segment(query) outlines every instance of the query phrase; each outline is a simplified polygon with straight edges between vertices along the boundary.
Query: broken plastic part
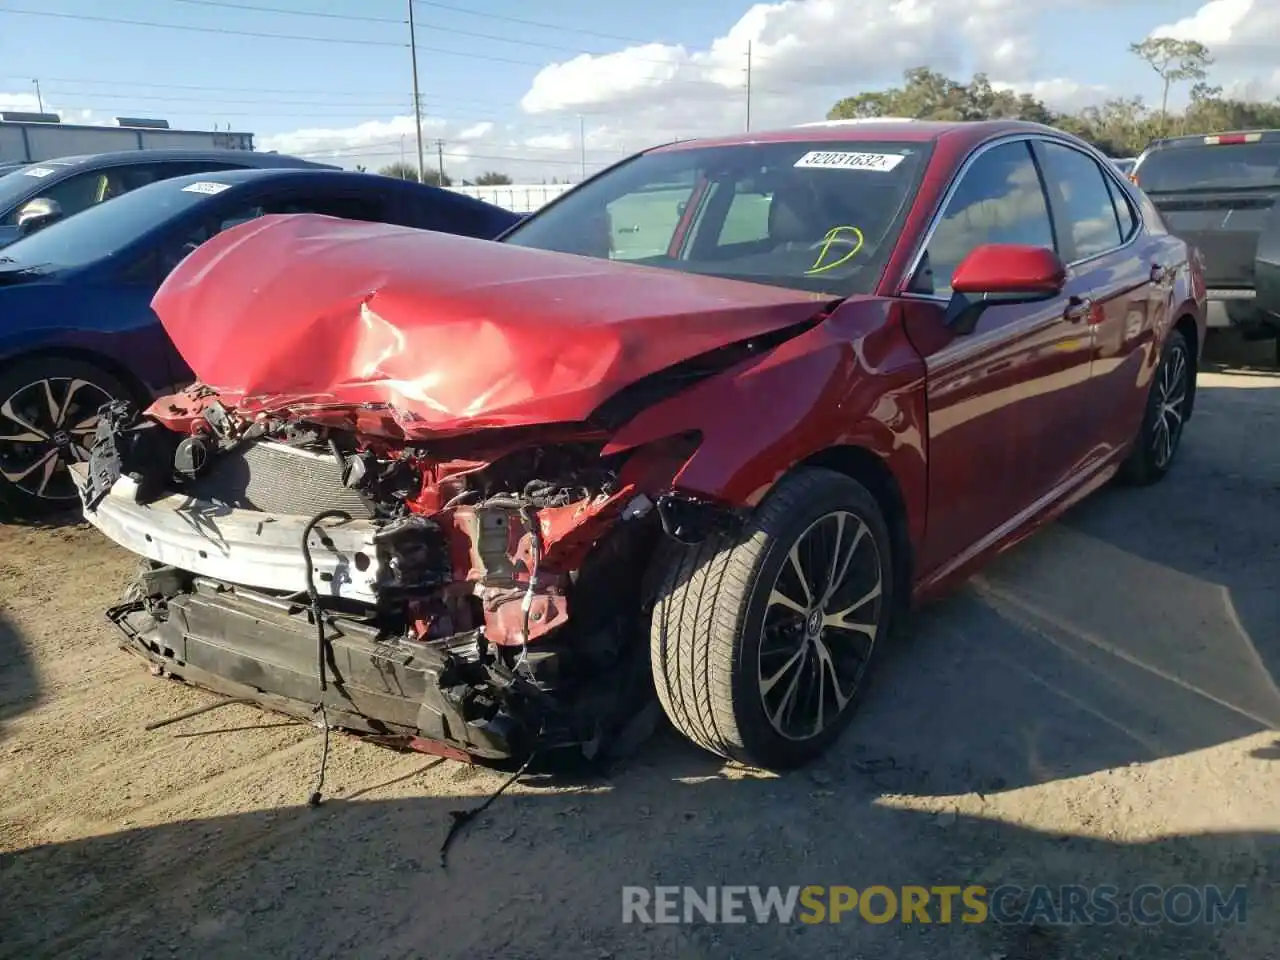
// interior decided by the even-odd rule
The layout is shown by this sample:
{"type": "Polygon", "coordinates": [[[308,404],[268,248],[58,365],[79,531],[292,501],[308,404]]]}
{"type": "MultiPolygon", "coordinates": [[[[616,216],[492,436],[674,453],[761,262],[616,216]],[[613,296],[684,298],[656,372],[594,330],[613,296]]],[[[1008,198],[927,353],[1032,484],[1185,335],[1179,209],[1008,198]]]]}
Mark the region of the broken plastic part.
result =
{"type": "Polygon", "coordinates": [[[659,497],[656,506],[663,529],[666,534],[679,542],[691,545],[702,542],[714,534],[731,532],[736,526],[736,516],[727,508],[719,504],[676,493],[669,493],[659,497]]]}

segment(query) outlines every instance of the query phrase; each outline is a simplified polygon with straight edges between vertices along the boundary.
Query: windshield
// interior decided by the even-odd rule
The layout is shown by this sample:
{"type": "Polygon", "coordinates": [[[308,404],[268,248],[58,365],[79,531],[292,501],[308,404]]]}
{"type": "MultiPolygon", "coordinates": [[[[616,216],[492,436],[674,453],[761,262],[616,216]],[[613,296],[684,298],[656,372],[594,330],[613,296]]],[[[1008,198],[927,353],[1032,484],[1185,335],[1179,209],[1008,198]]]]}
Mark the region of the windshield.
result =
{"type": "Polygon", "coordinates": [[[1244,189],[1258,187],[1280,187],[1280,142],[1266,142],[1218,145],[1181,146],[1154,150],[1143,161],[1135,172],[1142,190],[1150,193],[1198,189],[1244,189]]]}
{"type": "Polygon", "coordinates": [[[184,178],[150,184],[56,222],[0,250],[0,261],[29,265],[51,265],[58,268],[81,267],[109,257],[121,251],[151,229],[208,199],[213,188],[196,191],[189,188],[210,185],[190,182],[184,187],[184,178]]]}
{"type": "Polygon", "coordinates": [[[803,141],[687,148],[643,154],[579,187],[515,228],[502,242],[523,246],[844,296],[873,291],[924,170],[930,144],[914,142],[803,141]]]}

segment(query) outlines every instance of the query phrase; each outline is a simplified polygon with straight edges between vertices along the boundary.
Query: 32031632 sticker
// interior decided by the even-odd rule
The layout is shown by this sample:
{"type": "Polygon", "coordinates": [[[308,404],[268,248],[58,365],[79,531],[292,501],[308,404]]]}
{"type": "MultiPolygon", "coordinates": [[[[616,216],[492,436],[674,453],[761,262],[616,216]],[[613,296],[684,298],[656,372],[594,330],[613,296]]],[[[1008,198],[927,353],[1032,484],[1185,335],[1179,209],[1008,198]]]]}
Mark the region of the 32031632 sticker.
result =
{"type": "Polygon", "coordinates": [[[859,152],[829,151],[812,151],[807,153],[794,163],[794,168],[806,168],[853,169],[880,172],[889,172],[896,168],[905,158],[902,154],[890,154],[859,152]]]}

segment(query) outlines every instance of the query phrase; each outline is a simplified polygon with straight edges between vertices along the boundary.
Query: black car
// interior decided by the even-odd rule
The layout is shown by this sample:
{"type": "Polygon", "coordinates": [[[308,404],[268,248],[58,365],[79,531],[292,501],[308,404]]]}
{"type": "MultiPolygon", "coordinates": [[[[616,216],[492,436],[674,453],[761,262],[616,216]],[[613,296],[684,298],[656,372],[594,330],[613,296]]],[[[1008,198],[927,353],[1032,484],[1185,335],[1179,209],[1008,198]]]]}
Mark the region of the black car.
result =
{"type": "Polygon", "coordinates": [[[1247,339],[1274,339],[1280,331],[1280,320],[1274,311],[1274,273],[1280,239],[1275,236],[1280,208],[1280,130],[1254,130],[1166,138],[1151,142],[1138,159],[1131,176],[1151,200],[1171,232],[1196,247],[1203,258],[1210,328],[1234,328],[1247,339]]]}
{"type": "Polygon", "coordinates": [[[286,168],[339,169],[333,166],[286,155],[241,150],[195,149],[145,149],[65,157],[18,165],[12,170],[0,165],[0,248],[10,244],[21,236],[20,221],[38,217],[40,222],[26,224],[28,232],[48,222],[75,214],[93,205],[155,181],[189,174],[237,169],[286,168]]]}

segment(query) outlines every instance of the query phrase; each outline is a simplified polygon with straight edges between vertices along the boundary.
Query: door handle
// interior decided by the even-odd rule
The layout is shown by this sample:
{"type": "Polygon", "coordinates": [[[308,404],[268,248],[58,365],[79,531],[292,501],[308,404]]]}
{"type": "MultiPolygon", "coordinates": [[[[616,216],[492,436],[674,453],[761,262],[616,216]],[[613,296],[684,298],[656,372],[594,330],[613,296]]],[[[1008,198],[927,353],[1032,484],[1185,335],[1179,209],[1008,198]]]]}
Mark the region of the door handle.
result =
{"type": "Polygon", "coordinates": [[[1090,315],[1093,305],[1092,299],[1071,296],[1068,301],[1068,306],[1064,313],[1064,319],[1074,323],[1083,321],[1090,315]]]}

